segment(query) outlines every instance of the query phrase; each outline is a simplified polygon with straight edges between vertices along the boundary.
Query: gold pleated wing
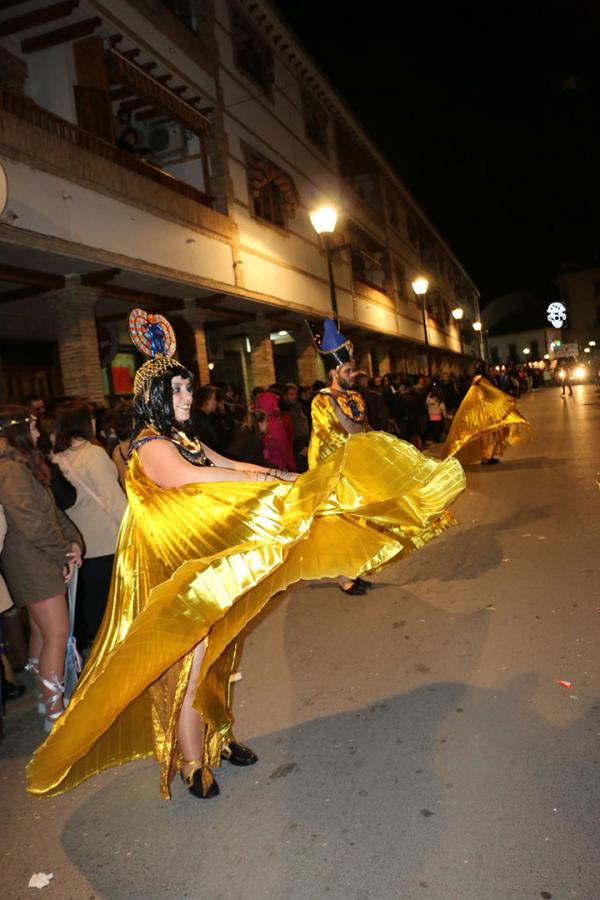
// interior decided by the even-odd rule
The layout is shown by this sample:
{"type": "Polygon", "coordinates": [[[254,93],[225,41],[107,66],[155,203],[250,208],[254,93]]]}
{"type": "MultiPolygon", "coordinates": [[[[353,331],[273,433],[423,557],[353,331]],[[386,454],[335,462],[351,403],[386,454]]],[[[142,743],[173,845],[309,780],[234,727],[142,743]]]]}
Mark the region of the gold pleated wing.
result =
{"type": "Polygon", "coordinates": [[[484,378],[479,377],[474,382],[467,393],[453,419],[450,430],[442,450],[442,458],[458,457],[463,464],[475,463],[480,460],[502,455],[506,447],[515,446],[527,443],[532,439],[532,432],[530,423],[519,411],[513,398],[497,388],[484,378]]]}
{"type": "Polygon", "coordinates": [[[35,795],[54,795],[111,766],[153,754],[150,689],[158,678],[207,636],[208,644],[198,688],[229,645],[272,596],[300,579],[316,579],[344,574],[353,577],[375,569],[440,533],[453,519],[446,511],[465,486],[464,471],[455,459],[440,462],[423,457],[415,448],[386,434],[376,432],[353,436],[319,466],[299,477],[295,483],[201,483],[177,489],[160,489],[145,476],[137,453],[133,453],[127,478],[129,505],[120,533],[108,609],[93,651],[72,701],[28,766],[28,790],[35,795]]]}

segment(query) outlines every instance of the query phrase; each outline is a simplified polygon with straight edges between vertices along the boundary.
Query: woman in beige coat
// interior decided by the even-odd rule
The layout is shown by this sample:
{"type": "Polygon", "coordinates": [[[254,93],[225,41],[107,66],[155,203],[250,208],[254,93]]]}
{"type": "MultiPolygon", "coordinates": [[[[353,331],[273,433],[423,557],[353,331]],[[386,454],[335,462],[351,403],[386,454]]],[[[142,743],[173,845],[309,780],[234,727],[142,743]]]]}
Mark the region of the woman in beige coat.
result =
{"type": "Polygon", "coordinates": [[[126,497],[119,484],[117,470],[107,453],[95,440],[95,427],[87,401],[72,401],[57,407],[56,415],[55,452],[52,458],[60,467],[65,476],[77,490],[77,500],[67,513],[79,530],[85,542],[85,558],[79,577],[77,596],[78,616],[76,627],[78,643],[82,649],[95,638],[102,620],[109,592],[115,548],[121,521],[127,505],[126,497]]]}
{"type": "Polygon", "coordinates": [[[42,457],[35,449],[37,429],[26,407],[10,406],[0,409],[0,504],[3,508],[7,524],[7,532],[0,560],[11,597],[16,606],[27,607],[31,630],[29,667],[38,679],[39,694],[45,710],[45,727],[48,732],[63,710],[62,678],[69,629],[64,584],[69,581],[76,566],[81,564],[82,540],[75,526],[57,507],[49,488],[50,477],[42,457]]]}

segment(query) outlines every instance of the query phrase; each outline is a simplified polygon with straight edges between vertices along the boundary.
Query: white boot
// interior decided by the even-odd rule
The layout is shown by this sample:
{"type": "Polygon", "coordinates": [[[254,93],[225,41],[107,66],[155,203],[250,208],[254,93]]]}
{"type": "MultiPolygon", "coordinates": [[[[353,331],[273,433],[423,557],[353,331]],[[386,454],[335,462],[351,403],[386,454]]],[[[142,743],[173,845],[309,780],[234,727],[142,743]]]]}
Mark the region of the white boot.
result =
{"type": "Polygon", "coordinates": [[[57,719],[61,716],[64,711],[64,705],[62,701],[64,694],[64,682],[60,681],[54,673],[50,680],[40,677],[40,682],[47,690],[53,692],[48,700],[46,700],[44,710],[45,714],[44,727],[45,732],[49,733],[57,719]],[[59,700],[61,701],[58,709],[51,713],[47,710],[53,709],[59,700]]]}
{"type": "Polygon", "coordinates": [[[46,709],[43,696],[40,690],[39,659],[40,658],[29,658],[25,666],[25,670],[32,673],[36,679],[37,695],[37,710],[40,715],[45,715],[46,709]]]}

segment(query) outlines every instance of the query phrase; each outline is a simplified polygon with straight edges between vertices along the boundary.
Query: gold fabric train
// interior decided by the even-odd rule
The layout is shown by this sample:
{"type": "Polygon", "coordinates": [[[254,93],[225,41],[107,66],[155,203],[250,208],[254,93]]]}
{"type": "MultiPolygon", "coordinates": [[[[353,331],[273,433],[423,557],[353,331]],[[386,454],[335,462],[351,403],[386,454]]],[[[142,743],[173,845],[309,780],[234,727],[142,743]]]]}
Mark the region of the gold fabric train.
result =
{"type": "Polygon", "coordinates": [[[531,424],[520,413],[513,398],[494,386],[485,378],[477,375],[454,417],[450,431],[442,449],[442,458],[457,457],[464,465],[502,455],[506,447],[524,444],[530,441],[532,437],[531,424]]]}
{"type": "Polygon", "coordinates": [[[32,794],[50,796],[64,792],[106,768],[156,753],[162,764],[161,793],[169,797],[169,779],[174,775],[172,737],[191,651],[204,638],[208,642],[194,705],[204,712],[211,732],[207,744],[214,763],[231,725],[223,712],[234,639],[272,596],[298,580],[337,576],[341,570],[352,577],[375,569],[431,539],[453,520],[446,510],[465,486],[464,472],[456,460],[440,462],[422,456],[415,448],[383,433],[355,434],[318,467],[299,477],[295,483],[199,483],[176,489],[162,489],[146,477],[136,451],[131,458],[128,482],[129,507],[120,532],[108,610],[93,651],[71,703],[28,766],[28,789],[32,794]],[[155,709],[162,690],[171,698],[159,716],[155,709]]]}

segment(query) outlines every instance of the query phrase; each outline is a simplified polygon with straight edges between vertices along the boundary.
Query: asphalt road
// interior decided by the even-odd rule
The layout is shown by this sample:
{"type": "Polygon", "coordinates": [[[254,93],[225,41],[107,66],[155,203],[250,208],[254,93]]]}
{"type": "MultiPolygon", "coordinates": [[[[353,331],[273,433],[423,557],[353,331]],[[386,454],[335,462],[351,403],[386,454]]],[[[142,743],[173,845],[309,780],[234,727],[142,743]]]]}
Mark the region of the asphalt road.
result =
{"type": "Polygon", "coordinates": [[[26,886],[33,872],[54,873],[53,881],[41,892],[45,900],[119,900],[179,898],[198,900],[441,900],[600,900],[600,704],[599,489],[600,398],[591,386],[575,388],[574,398],[563,400],[557,390],[544,390],[524,399],[521,407],[534,423],[535,443],[509,452],[500,466],[468,469],[468,489],[454,507],[461,523],[419,552],[376,576],[377,586],[367,598],[345,598],[334,584],[303,585],[276,601],[246,637],[241,666],[244,678],[235,688],[236,731],[261,757],[253,769],[222,768],[220,797],[207,803],[192,800],[176,782],[171,803],[159,799],[157,766],[149,760],[106,773],[65,796],[49,800],[32,800],[24,793],[23,766],[42,734],[31,696],[10,704],[0,756],[0,896],[14,900],[37,895],[26,886]]]}

